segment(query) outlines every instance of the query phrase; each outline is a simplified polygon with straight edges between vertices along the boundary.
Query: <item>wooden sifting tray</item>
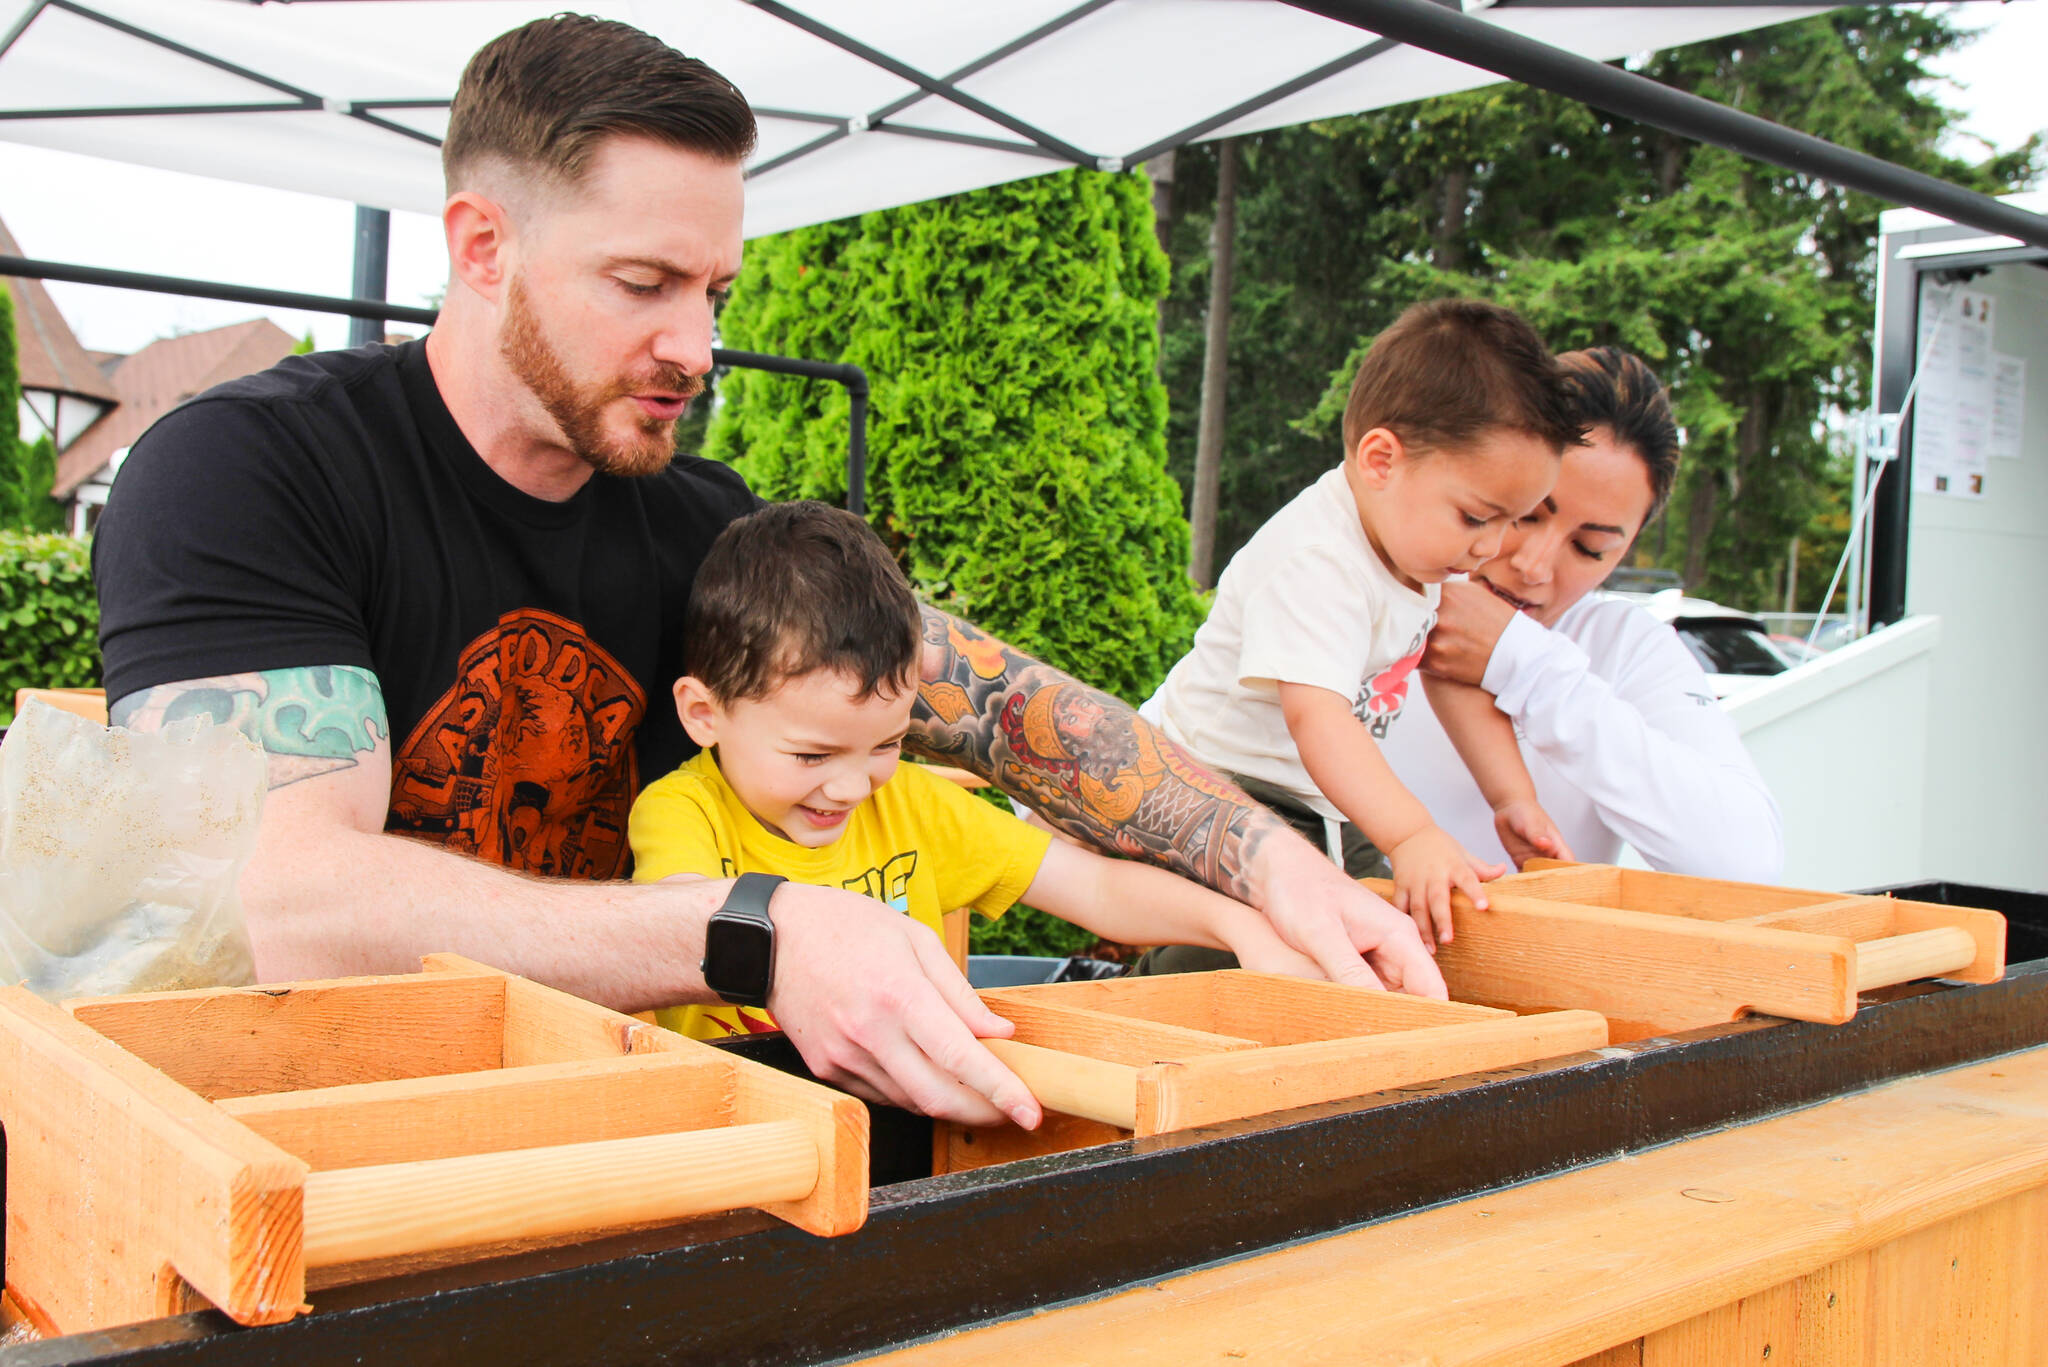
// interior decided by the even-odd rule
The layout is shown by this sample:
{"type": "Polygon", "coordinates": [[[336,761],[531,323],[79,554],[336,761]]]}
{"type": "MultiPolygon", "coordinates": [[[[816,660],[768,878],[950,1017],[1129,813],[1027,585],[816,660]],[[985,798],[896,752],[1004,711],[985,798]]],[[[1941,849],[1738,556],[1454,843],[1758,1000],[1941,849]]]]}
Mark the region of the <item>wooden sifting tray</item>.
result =
{"type": "Polygon", "coordinates": [[[1520,1016],[1505,1010],[1234,970],[1212,973],[1077,982],[984,990],[980,995],[993,1011],[1016,1023],[1013,1040],[984,1042],[1022,1079],[1049,1113],[1040,1131],[937,1125],[935,1167],[945,1173],[1132,1136],[1143,1137],[1601,1047],[1609,1042],[1606,1021],[1591,1011],[1567,1010],[1520,1016]]]}
{"type": "MultiPolygon", "coordinates": [[[[1859,992],[1933,976],[1983,984],[1999,980],[2004,968],[2005,918],[1993,912],[1870,896],[1799,890],[1613,867],[1531,859],[1527,871],[1488,884],[1488,911],[1478,911],[1461,895],[1454,895],[1454,940],[1440,949],[1437,961],[1455,998],[1527,1010],[1575,1006],[1608,1015],[1617,1042],[1729,1022],[1753,1012],[1837,1025],[1854,1017],[1859,992]]],[[[1393,886],[1384,880],[1364,880],[1384,897],[1393,886]]]]}
{"type": "Polygon", "coordinates": [[[867,1212],[868,1116],[859,1101],[456,955],[433,955],[422,974],[92,999],[52,1006],[19,988],[0,989],[0,1118],[8,1135],[6,1285],[44,1332],[75,1333],[213,1304],[244,1325],[282,1321],[305,1310],[307,1288],[754,1206],[815,1234],[838,1235],[860,1227],[867,1212]]]}

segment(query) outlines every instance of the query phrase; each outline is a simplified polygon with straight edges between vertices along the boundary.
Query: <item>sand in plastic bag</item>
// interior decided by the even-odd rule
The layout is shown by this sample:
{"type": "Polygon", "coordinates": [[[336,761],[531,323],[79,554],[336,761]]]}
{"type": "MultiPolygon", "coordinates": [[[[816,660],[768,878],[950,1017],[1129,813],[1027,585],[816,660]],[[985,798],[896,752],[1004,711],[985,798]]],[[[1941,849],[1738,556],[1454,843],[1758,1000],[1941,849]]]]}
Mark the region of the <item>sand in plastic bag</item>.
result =
{"type": "Polygon", "coordinates": [[[237,879],[253,849],[267,780],[267,761],[260,748],[234,729],[194,717],[152,733],[105,727],[30,700],[0,744],[0,981],[20,982],[47,999],[241,984],[254,981],[253,960],[237,894],[237,879]]]}

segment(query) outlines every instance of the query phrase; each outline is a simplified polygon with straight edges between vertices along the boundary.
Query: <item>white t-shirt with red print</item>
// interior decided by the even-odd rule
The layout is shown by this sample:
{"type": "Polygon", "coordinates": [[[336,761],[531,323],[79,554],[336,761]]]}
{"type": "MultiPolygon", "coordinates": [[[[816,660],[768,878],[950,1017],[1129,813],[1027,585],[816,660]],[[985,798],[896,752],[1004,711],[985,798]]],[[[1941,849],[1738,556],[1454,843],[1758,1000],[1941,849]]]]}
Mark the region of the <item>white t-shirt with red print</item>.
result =
{"type": "Polygon", "coordinates": [[[1310,780],[1286,726],[1278,697],[1279,682],[1319,687],[1344,696],[1376,740],[1384,738],[1418,683],[1413,676],[1439,601],[1439,587],[1408,588],[1382,563],[1366,536],[1342,467],[1329,471],[1274,515],[1232,560],[1220,579],[1212,609],[1189,651],[1140,711],[1172,739],[1216,767],[1275,784],[1330,820],[1345,819],[1310,780]]]}

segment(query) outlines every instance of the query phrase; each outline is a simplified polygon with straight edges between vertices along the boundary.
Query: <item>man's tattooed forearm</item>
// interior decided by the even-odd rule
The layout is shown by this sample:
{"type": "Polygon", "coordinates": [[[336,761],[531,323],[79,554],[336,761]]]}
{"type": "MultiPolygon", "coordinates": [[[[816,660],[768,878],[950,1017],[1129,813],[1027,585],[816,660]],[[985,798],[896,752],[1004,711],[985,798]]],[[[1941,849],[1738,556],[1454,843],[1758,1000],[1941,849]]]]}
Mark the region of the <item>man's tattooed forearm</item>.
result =
{"type": "Polygon", "coordinates": [[[161,685],[126,695],[109,708],[111,723],[139,730],[156,730],[193,716],[236,727],[270,755],[270,786],[274,788],[357,765],[359,757],[390,736],[380,683],[371,671],[351,666],[315,666],[228,675],[161,685]]]}
{"type": "Polygon", "coordinates": [[[1068,833],[1116,854],[1148,860],[1242,898],[1248,897],[1250,857],[1277,819],[1142,720],[1125,704],[1013,649],[967,624],[928,607],[924,612],[925,658],[911,741],[919,753],[969,768],[1068,833]]]}

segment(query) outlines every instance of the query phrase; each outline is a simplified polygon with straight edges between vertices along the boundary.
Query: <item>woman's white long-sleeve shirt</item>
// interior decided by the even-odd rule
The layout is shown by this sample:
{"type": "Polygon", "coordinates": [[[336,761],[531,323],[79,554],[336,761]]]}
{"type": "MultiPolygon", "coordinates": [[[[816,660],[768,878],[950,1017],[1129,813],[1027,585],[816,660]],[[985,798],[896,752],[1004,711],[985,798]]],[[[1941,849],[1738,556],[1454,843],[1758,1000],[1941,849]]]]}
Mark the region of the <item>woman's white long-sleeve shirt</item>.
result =
{"type": "MultiPolygon", "coordinates": [[[[1706,676],[1672,629],[1629,602],[1590,598],[1572,606],[1551,630],[1518,613],[1499,638],[1482,682],[1514,724],[1540,800],[1580,861],[1612,863],[1626,841],[1654,869],[1744,881],[1775,883],[1783,874],[1783,841],[1779,809],[1733,725],[1717,704],[1706,676]]],[[[1480,858],[1506,862],[1490,810],[1419,688],[1380,745],[1396,774],[1443,828],[1480,858]]]]}

